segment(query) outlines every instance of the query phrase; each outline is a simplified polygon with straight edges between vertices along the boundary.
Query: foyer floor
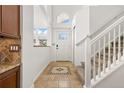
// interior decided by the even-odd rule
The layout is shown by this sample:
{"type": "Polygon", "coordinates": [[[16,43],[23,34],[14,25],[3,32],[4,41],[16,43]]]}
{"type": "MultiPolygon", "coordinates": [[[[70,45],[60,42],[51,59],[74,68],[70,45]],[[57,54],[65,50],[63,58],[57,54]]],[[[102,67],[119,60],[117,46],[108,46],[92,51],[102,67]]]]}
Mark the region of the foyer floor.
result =
{"type": "Polygon", "coordinates": [[[68,62],[52,62],[48,64],[48,65],[43,72],[35,82],[34,85],[35,88],[81,88],[83,83],[79,77],[77,72],[76,69],[76,67],[72,64],[74,63],[68,62]]]}

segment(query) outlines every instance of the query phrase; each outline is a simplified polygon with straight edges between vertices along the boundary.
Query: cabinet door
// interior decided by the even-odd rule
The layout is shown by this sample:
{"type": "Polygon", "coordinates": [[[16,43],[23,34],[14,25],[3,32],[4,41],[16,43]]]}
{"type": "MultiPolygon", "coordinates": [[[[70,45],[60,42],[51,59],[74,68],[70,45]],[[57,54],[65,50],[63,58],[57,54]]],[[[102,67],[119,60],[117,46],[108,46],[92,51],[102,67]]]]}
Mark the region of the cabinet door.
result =
{"type": "Polygon", "coordinates": [[[20,25],[19,22],[20,24],[19,20],[20,16],[19,18],[20,15],[19,6],[15,5],[2,5],[2,32],[3,34],[15,37],[18,37],[20,28],[20,25]]]}
{"type": "Polygon", "coordinates": [[[20,67],[16,67],[16,68],[10,70],[1,74],[0,75],[0,88],[19,88],[20,86],[20,67]]]}
{"type": "Polygon", "coordinates": [[[12,74],[8,76],[1,80],[1,87],[4,88],[16,88],[17,84],[16,83],[17,80],[16,73],[12,73],[12,74]]]}
{"type": "Polygon", "coordinates": [[[0,4],[0,33],[2,29],[1,26],[2,28],[2,7],[1,9],[2,6],[0,4]]]}

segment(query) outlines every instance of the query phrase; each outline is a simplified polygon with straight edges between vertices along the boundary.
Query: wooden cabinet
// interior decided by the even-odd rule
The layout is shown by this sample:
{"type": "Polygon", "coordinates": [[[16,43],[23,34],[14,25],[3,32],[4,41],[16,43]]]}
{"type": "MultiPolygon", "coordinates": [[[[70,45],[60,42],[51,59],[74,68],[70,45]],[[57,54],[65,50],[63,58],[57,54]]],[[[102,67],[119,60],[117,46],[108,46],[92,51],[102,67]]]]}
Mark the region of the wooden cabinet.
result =
{"type": "Polygon", "coordinates": [[[2,31],[2,6],[0,6],[0,34],[2,31]]]}
{"type": "Polygon", "coordinates": [[[2,5],[1,7],[0,5],[1,11],[0,9],[1,17],[0,15],[1,21],[0,19],[1,23],[0,25],[1,27],[0,35],[3,36],[15,38],[17,38],[21,35],[19,34],[20,30],[20,6],[16,5],[2,5]]]}
{"type": "Polygon", "coordinates": [[[20,67],[16,67],[16,68],[10,70],[4,73],[0,74],[0,88],[19,88],[20,86],[20,67]]]}

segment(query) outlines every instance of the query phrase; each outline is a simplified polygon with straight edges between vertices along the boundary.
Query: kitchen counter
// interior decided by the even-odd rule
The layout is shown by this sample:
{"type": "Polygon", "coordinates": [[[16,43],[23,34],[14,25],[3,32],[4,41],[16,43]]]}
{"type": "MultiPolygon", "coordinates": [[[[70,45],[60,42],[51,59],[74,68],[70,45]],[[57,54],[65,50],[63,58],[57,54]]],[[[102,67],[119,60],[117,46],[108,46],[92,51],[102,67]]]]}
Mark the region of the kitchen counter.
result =
{"type": "Polygon", "coordinates": [[[18,66],[20,66],[21,62],[19,60],[18,62],[14,62],[12,63],[8,62],[2,63],[0,65],[0,74],[1,74],[14,68],[18,66]]]}

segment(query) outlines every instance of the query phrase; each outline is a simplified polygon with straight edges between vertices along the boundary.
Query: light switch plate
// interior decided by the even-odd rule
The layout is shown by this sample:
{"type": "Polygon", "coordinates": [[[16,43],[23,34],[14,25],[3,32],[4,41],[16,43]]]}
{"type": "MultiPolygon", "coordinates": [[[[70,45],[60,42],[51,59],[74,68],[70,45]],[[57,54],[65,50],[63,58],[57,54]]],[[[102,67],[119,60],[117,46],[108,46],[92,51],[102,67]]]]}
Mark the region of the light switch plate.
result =
{"type": "Polygon", "coordinates": [[[9,51],[12,52],[19,52],[19,45],[17,44],[11,44],[9,47],[9,51]]]}

